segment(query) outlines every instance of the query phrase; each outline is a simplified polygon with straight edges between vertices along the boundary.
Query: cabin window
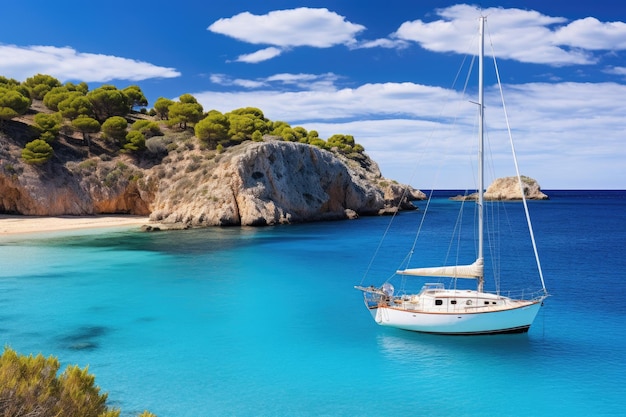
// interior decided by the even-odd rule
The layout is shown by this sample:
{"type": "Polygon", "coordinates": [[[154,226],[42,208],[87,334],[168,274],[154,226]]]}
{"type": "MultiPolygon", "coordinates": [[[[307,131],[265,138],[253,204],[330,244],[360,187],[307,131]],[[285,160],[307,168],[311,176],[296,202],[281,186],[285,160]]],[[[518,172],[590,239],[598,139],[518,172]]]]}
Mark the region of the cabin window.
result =
{"type": "Polygon", "coordinates": [[[435,305],[441,305],[443,304],[443,300],[439,299],[436,299],[435,301],[435,305]]]}
{"type": "Polygon", "coordinates": [[[484,304],[487,305],[489,304],[489,301],[485,301],[484,304]]]}
{"type": "Polygon", "coordinates": [[[457,304],[457,300],[451,300],[451,302],[450,303],[454,305],[457,304]]]}

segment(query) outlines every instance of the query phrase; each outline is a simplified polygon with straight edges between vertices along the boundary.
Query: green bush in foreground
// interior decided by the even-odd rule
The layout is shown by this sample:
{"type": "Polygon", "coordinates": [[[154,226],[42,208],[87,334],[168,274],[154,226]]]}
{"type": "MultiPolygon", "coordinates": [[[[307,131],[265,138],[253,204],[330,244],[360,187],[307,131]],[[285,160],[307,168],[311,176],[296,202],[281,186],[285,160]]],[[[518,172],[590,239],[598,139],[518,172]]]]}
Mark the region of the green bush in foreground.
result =
{"type": "MultiPolygon", "coordinates": [[[[27,356],[19,355],[11,348],[6,348],[0,358],[0,416],[5,417],[29,416],[36,417],[70,416],[93,417],[119,417],[120,410],[110,408],[106,406],[107,394],[100,394],[100,388],[95,385],[95,376],[88,374],[88,368],[82,369],[75,365],[68,366],[61,375],[57,376],[60,366],[59,360],[51,355],[47,358],[40,354],[27,356]]],[[[140,417],[157,417],[145,410],[140,417]]]]}

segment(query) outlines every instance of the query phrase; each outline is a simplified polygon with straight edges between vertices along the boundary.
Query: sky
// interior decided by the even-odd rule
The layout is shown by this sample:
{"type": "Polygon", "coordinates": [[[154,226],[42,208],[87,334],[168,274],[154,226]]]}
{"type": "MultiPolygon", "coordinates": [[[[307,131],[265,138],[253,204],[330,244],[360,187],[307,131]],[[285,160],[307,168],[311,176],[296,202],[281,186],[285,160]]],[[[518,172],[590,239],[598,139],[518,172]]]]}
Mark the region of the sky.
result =
{"type": "Polygon", "coordinates": [[[0,75],[22,81],[38,73],[49,74],[64,82],[87,82],[91,90],[105,83],[121,88],[138,84],[152,106],[159,96],[176,100],[181,94],[193,94],[206,111],[213,109],[224,112],[243,107],[259,107],[267,118],[316,131],[325,139],[336,133],[351,135],[378,164],[385,177],[423,189],[471,189],[476,187],[475,171],[477,94],[474,57],[478,49],[478,17],[486,16],[485,76],[486,154],[494,157],[487,170],[494,178],[516,174],[503,160],[509,157],[507,122],[511,129],[521,173],[536,179],[543,189],[626,189],[626,11],[626,6],[612,0],[511,0],[474,2],[386,0],[266,1],[112,1],[108,2],[24,0],[3,4],[3,23],[0,27],[0,75]],[[501,82],[507,117],[503,114],[493,56],[501,82]],[[467,68],[474,67],[471,78],[467,76],[467,68]]]}

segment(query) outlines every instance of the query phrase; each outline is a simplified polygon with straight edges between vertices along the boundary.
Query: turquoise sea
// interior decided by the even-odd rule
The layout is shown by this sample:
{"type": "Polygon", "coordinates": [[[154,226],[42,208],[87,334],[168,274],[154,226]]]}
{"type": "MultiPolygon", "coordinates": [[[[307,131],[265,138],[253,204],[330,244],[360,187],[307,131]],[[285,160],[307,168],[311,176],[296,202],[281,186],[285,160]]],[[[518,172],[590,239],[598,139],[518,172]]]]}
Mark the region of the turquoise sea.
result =
{"type": "MultiPolygon", "coordinates": [[[[457,337],[420,334],[376,326],[353,285],[359,285],[389,221],[388,217],[362,218],[358,220],[258,228],[227,228],[151,233],[125,228],[0,237],[0,341],[21,353],[55,355],[65,364],[78,364],[96,375],[96,384],[109,394],[109,404],[121,408],[124,416],[134,416],[146,408],[160,417],[209,416],[620,416],[626,415],[626,191],[547,191],[550,201],[529,202],[549,296],[528,334],[514,335],[457,337]]],[[[453,215],[447,198],[434,199],[431,210],[442,218],[453,215]]],[[[420,217],[417,212],[400,214],[400,224],[411,225],[420,217]]],[[[395,259],[388,258],[388,268],[396,268],[395,259]]]]}

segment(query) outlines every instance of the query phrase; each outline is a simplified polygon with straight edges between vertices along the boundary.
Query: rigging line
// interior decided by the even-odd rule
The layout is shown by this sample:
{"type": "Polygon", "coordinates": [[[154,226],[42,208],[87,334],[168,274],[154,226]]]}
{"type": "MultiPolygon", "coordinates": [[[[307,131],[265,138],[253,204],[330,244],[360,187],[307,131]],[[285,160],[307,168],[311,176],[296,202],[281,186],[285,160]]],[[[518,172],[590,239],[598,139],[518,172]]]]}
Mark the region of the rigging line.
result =
{"type": "MultiPolygon", "coordinates": [[[[373,254],[369,262],[363,275],[361,280],[360,285],[362,285],[372,268],[374,262],[378,255],[381,250],[382,246],[390,232],[391,227],[394,221],[400,210],[399,209],[400,205],[404,198],[408,193],[408,185],[404,189],[401,199],[397,206],[398,209],[393,213],[373,254]]],[[[412,252],[406,255],[405,260],[402,261],[400,265],[408,265],[412,252]]],[[[396,274],[394,273],[384,281],[387,282],[396,274]]]]}
{"type": "Polygon", "coordinates": [[[513,139],[505,103],[503,91],[496,59],[491,37],[489,32],[489,42],[491,47],[495,70],[497,80],[501,99],[510,143],[518,182],[522,197],[523,204],[534,253],[539,275],[544,293],[547,295],[547,291],[535,239],[526,197],[524,191],[515,150],[513,139]]]}
{"type": "Polygon", "coordinates": [[[397,212],[391,216],[390,222],[389,221],[385,230],[369,262],[363,275],[361,280],[360,285],[362,285],[369,273],[378,254],[379,253],[386,238],[389,233],[392,223],[396,216],[397,212]]]}

